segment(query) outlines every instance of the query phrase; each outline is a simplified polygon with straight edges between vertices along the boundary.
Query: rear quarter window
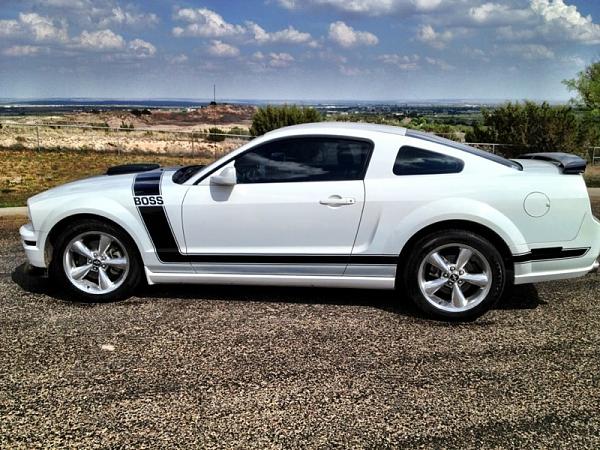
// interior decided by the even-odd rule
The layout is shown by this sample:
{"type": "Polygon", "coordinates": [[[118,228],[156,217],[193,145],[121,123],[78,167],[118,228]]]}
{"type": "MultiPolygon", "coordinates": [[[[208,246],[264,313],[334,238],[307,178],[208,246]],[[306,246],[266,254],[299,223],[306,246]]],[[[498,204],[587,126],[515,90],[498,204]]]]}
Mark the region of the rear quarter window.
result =
{"type": "Polygon", "coordinates": [[[393,173],[398,176],[407,175],[449,174],[452,173],[458,173],[462,171],[464,167],[464,162],[457,158],[443,154],[410,146],[404,146],[399,149],[393,168],[393,173]]]}

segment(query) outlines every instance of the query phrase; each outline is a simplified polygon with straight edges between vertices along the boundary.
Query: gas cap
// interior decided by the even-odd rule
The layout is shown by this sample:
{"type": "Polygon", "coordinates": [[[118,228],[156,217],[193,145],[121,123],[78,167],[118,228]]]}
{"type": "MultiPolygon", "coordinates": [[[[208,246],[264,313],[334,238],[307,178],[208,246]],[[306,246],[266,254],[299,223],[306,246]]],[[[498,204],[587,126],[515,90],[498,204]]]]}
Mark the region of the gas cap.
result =
{"type": "Polygon", "coordinates": [[[527,214],[533,217],[541,217],[545,215],[549,212],[551,204],[550,200],[546,194],[539,192],[533,192],[528,194],[524,201],[524,209],[527,214]]]}

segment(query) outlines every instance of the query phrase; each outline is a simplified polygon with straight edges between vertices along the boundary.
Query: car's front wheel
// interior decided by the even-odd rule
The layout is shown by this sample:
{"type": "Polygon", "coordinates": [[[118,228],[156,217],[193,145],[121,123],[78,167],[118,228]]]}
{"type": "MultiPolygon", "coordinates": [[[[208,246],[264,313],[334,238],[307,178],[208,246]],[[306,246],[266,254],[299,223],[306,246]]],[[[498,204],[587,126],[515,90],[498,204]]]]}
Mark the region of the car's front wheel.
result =
{"type": "Polygon", "coordinates": [[[414,246],[405,267],[404,282],[409,296],[418,307],[427,314],[439,319],[454,320],[472,320],[482,315],[494,306],[501,297],[506,283],[506,269],[501,254],[486,238],[470,232],[459,230],[444,230],[421,238],[414,246]]]}
{"type": "Polygon", "coordinates": [[[121,229],[111,224],[96,220],[87,220],[75,224],[58,238],[54,248],[53,257],[50,267],[50,274],[52,278],[65,287],[72,296],[87,301],[100,302],[117,300],[129,297],[141,280],[141,267],[135,245],[129,236],[121,229]]]}

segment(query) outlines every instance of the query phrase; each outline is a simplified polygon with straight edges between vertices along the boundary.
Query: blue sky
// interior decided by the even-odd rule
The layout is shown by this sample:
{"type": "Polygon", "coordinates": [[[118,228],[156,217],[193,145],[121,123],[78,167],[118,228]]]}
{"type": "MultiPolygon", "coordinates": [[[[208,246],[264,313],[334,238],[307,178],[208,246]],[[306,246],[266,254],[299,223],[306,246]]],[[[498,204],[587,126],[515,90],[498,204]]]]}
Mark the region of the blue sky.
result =
{"type": "Polygon", "coordinates": [[[209,98],[212,94],[212,84],[217,83],[219,97],[244,99],[329,99],[372,100],[471,99],[530,99],[565,100],[570,97],[560,80],[572,77],[592,61],[600,59],[600,2],[595,0],[229,0],[184,1],[150,0],[0,0],[0,98],[67,97],[141,98],[209,98]]]}

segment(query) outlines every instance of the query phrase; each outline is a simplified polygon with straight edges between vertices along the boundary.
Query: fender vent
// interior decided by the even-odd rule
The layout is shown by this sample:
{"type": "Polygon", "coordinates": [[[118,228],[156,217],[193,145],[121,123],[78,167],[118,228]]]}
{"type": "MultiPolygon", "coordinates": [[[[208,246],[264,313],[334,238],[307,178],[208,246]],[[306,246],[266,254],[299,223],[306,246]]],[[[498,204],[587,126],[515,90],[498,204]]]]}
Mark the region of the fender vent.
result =
{"type": "Polygon", "coordinates": [[[111,167],[107,170],[106,175],[119,175],[124,174],[144,172],[159,169],[160,165],[159,164],[143,163],[137,164],[128,164],[111,167]]]}

